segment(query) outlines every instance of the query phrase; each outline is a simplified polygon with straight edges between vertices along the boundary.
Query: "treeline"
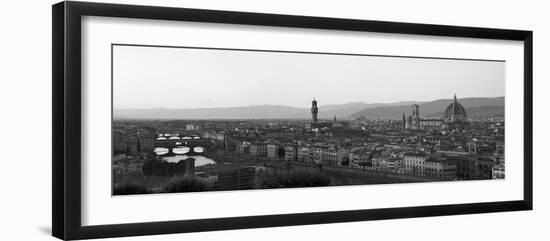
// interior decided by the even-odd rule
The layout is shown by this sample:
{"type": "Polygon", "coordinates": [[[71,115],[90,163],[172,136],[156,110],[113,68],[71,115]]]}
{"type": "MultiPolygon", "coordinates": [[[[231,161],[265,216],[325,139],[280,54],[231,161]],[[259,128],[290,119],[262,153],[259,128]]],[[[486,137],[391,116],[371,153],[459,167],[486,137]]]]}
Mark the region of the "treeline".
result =
{"type": "Polygon", "coordinates": [[[209,190],[207,184],[195,178],[186,177],[180,176],[176,176],[172,178],[159,189],[161,190],[155,192],[149,189],[144,186],[138,184],[128,183],[118,184],[113,187],[113,195],[128,195],[141,194],[164,193],[194,192],[203,191],[209,190]]]}
{"type": "MultiPolygon", "coordinates": [[[[268,173],[266,172],[257,176],[256,188],[264,189],[279,188],[317,187],[326,186],[331,186],[331,180],[325,173],[314,171],[307,171],[293,170],[295,171],[268,173]]],[[[113,189],[113,195],[149,194],[152,193],[168,193],[191,192],[225,190],[216,184],[212,186],[208,186],[205,182],[193,177],[185,177],[182,175],[174,175],[169,181],[164,184],[157,190],[153,191],[141,185],[132,183],[126,183],[115,185],[113,189]]],[[[156,169],[159,170],[170,170],[169,166],[164,169],[156,169]]],[[[175,163],[167,163],[170,164],[177,164],[175,163]]]]}

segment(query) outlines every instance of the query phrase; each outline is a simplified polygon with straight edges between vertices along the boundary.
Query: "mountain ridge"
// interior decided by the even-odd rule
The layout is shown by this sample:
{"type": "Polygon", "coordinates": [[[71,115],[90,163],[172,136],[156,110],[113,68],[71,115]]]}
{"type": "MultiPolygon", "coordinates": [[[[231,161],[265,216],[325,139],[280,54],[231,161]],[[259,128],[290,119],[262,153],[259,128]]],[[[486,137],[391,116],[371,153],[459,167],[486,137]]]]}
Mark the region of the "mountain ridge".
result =
{"type": "MultiPolygon", "coordinates": [[[[464,98],[456,100],[465,107],[468,117],[480,117],[484,115],[479,110],[473,111],[474,108],[491,106],[491,108],[485,110],[496,113],[504,111],[504,97],[475,97],[471,98],[464,98]],[[471,112],[471,116],[469,112],[471,112]]],[[[373,119],[379,118],[382,119],[392,119],[397,120],[402,118],[403,112],[407,117],[411,112],[411,105],[401,105],[397,106],[380,107],[365,109],[350,115],[350,118],[354,119],[359,117],[363,117],[373,119]]],[[[437,100],[426,102],[419,104],[420,117],[442,117],[445,108],[452,103],[453,99],[437,99],[437,100]]]]}
{"type": "MultiPolygon", "coordinates": [[[[190,108],[162,108],[134,109],[113,109],[113,115],[114,119],[311,119],[311,113],[310,108],[299,108],[281,105],[267,105],[256,105],[232,107],[190,108]]],[[[401,119],[402,112],[396,117],[392,115],[401,111],[408,113],[412,104],[416,103],[420,105],[420,112],[423,113],[423,105],[427,105],[431,109],[426,114],[433,114],[444,110],[431,107],[431,102],[442,102],[445,106],[450,103],[448,99],[441,99],[429,102],[407,101],[403,101],[391,103],[378,103],[350,102],[343,104],[335,104],[320,106],[318,116],[321,119],[331,119],[335,117],[338,119],[354,119],[360,116],[368,110],[367,116],[392,116],[388,119],[401,119]],[[437,111],[431,111],[432,108],[437,111]],[[374,115],[370,113],[379,113],[374,115]]],[[[499,100],[493,103],[489,101],[480,101],[484,103],[487,102],[487,106],[499,106],[499,100]]],[[[477,98],[464,98],[469,105],[476,107],[485,105],[475,104],[470,104],[468,99],[475,99],[477,98]]],[[[487,98],[479,97],[478,99],[486,100],[492,98],[487,98]]],[[[440,103],[434,106],[441,106],[443,104],[440,103]]],[[[503,97],[497,97],[502,99],[502,107],[503,105],[503,97]]],[[[475,102],[480,100],[471,100],[475,102]]]]}

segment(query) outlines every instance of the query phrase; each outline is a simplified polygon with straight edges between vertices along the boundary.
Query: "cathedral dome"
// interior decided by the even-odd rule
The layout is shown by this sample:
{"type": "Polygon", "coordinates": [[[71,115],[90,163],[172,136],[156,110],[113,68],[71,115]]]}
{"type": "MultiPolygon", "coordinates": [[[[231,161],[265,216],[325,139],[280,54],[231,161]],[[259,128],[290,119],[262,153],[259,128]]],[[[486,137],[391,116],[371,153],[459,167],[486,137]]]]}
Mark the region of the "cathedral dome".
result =
{"type": "Polygon", "coordinates": [[[444,114],[444,121],[448,123],[449,122],[466,121],[467,117],[467,115],[465,109],[457,100],[457,99],[455,94],[453,102],[445,109],[444,114]]]}

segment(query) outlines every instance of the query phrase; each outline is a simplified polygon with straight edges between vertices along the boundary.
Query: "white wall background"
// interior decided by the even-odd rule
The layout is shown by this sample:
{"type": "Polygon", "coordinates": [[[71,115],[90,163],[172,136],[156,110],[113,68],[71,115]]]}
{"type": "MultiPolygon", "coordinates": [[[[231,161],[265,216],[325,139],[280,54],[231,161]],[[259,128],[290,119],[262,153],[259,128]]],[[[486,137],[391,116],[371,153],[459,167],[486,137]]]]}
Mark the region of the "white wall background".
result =
{"type": "MultiPolygon", "coordinates": [[[[534,194],[534,211],[393,220],[244,230],[123,238],[113,240],[226,240],[234,239],[245,240],[400,240],[547,240],[550,236],[547,229],[550,216],[550,200],[548,171],[550,167],[545,150],[547,138],[550,134],[547,122],[550,118],[546,103],[550,103],[550,96],[545,92],[550,91],[550,73],[547,62],[550,56],[550,19],[545,1],[483,1],[467,0],[455,1],[419,0],[412,1],[402,0],[370,1],[358,0],[321,1],[317,0],[231,0],[132,0],[108,2],[177,6],[196,8],[306,15],[379,20],[534,30],[534,194]]],[[[51,5],[55,1],[29,0],[4,2],[0,11],[0,114],[0,148],[2,155],[0,169],[0,240],[54,240],[49,233],[51,229],[51,42],[51,5]]]]}

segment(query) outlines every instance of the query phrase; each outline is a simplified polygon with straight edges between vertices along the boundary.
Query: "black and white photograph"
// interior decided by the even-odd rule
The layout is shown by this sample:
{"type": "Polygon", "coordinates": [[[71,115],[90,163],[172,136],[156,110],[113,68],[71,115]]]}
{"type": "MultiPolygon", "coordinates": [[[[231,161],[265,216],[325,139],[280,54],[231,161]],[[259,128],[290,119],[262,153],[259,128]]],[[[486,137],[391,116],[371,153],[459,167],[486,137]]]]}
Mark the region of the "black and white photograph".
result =
{"type": "Polygon", "coordinates": [[[166,46],[114,43],[111,47],[112,123],[112,195],[150,194],[360,185],[376,185],[430,182],[500,181],[506,178],[505,149],[505,60],[483,59],[437,58],[427,56],[404,56],[252,49],[207,48],[198,46],[166,46]]]}
{"type": "Polygon", "coordinates": [[[0,241],[102,240],[169,241],[191,240],[210,241],[230,240],[247,241],[365,241],[404,240],[408,241],[547,240],[550,215],[550,163],[546,146],[550,135],[550,80],[550,23],[545,1],[481,1],[393,0],[387,1],[249,0],[171,1],[149,0],[24,0],[3,3],[0,97],[2,105],[2,188],[0,241]]]}

